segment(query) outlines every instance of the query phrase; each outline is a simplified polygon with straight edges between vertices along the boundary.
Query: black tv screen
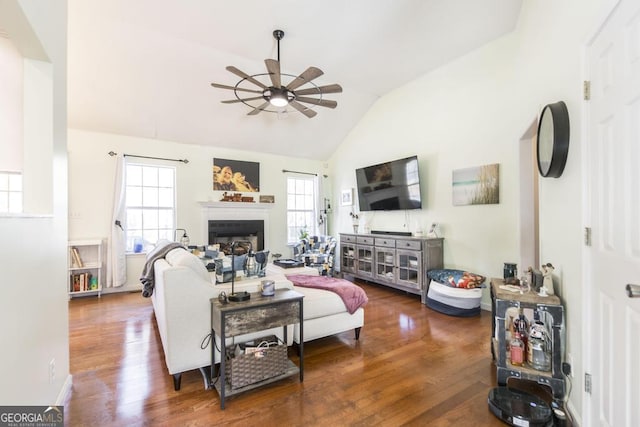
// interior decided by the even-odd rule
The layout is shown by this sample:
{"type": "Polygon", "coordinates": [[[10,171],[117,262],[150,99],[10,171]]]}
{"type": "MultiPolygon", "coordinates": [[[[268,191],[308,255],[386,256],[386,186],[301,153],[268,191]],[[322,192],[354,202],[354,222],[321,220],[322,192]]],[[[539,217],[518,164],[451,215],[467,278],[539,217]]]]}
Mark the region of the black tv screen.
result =
{"type": "Polygon", "coordinates": [[[417,156],[395,160],[362,168],[356,170],[356,178],[360,211],[422,209],[420,182],[417,156]]]}

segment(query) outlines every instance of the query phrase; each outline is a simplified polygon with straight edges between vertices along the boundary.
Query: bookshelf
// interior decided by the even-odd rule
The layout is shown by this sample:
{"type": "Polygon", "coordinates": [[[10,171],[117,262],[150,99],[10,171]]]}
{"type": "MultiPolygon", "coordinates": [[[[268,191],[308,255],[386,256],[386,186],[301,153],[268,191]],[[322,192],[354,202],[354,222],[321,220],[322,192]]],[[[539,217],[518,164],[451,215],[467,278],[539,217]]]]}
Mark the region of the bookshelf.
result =
{"type": "Polygon", "coordinates": [[[103,239],[89,239],[85,240],[74,240],[68,242],[68,269],[69,277],[67,288],[70,297],[95,294],[99,297],[101,296],[103,276],[103,239]]]}

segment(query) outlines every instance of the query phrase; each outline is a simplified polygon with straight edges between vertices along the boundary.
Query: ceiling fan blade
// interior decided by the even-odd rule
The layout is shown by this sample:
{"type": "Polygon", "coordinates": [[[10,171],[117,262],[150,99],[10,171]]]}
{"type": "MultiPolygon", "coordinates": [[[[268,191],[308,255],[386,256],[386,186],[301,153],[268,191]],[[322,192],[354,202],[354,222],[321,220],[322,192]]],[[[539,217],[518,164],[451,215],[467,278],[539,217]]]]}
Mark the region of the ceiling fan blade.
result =
{"type": "Polygon", "coordinates": [[[265,63],[271,79],[272,83],[275,88],[281,88],[281,82],[280,65],[278,61],[271,59],[265,59],[265,63]]]}
{"type": "Polygon", "coordinates": [[[227,66],[226,69],[234,74],[247,80],[262,88],[263,89],[267,89],[267,86],[255,79],[251,76],[245,73],[233,66],[227,66]]]}
{"type": "Polygon", "coordinates": [[[313,98],[303,97],[296,97],[297,102],[302,102],[309,103],[329,108],[336,108],[338,102],[331,100],[317,99],[313,98]]]}
{"type": "Polygon", "coordinates": [[[310,67],[302,73],[285,87],[290,91],[294,90],[304,84],[307,83],[324,74],[323,71],[315,67],[310,67]]]}
{"type": "Polygon", "coordinates": [[[254,97],[241,99],[237,99],[221,101],[222,103],[229,104],[242,102],[256,100],[261,99],[265,99],[261,96],[257,96],[259,97],[254,97]]]}
{"type": "Polygon", "coordinates": [[[293,100],[289,102],[290,107],[291,106],[309,118],[311,118],[317,115],[317,112],[293,100]]]}
{"type": "Polygon", "coordinates": [[[212,86],[216,88],[226,89],[240,91],[255,93],[261,93],[263,92],[259,90],[247,89],[231,86],[214,83],[211,83],[212,86]]]}
{"type": "Polygon", "coordinates": [[[296,91],[295,92],[296,95],[308,95],[319,94],[338,93],[342,93],[342,87],[337,84],[332,84],[330,85],[322,86],[296,91]]]}
{"type": "Polygon", "coordinates": [[[262,111],[269,106],[269,102],[268,101],[255,108],[250,113],[249,111],[248,115],[256,115],[262,111]]]}

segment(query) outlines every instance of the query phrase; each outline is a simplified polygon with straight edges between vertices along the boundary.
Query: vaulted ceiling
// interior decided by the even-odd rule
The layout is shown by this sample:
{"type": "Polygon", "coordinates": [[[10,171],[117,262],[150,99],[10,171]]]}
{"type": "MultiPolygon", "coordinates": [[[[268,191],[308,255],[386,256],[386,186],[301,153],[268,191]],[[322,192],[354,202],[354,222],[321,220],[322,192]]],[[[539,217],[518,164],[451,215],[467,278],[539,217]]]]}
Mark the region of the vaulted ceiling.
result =
{"type": "Polygon", "coordinates": [[[68,65],[68,118],[70,127],[133,136],[310,158],[327,159],[376,100],[390,91],[513,30],[518,19],[522,0],[334,0],[314,1],[292,0],[69,0],[68,65]],[[286,116],[264,112],[254,116],[246,115],[252,110],[244,104],[221,104],[223,100],[234,99],[233,91],[211,88],[211,82],[234,85],[241,79],[224,68],[231,65],[249,74],[266,73],[265,58],[277,59],[277,43],[272,34],[275,29],[283,29],[286,35],[280,44],[281,72],[297,76],[310,66],[319,67],[325,74],[313,81],[319,85],[339,83],[344,92],[324,96],[338,102],[337,109],[316,107],[317,116],[310,119],[292,109],[286,116]]]}

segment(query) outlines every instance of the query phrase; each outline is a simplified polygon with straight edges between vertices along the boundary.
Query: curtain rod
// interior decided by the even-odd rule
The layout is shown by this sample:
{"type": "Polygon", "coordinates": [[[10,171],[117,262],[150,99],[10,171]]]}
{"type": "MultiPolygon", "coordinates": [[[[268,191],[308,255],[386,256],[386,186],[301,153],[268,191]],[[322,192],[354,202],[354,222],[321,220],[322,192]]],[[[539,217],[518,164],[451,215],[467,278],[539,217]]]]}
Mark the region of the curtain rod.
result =
{"type": "MultiPolygon", "coordinates": [[[[170,161],[181,162],[185,164],[189,163],[188,159],[175,159],[156,157],[144,156],[127,154],[123,154],[124,157],[132,157],[149,159],[170,161]]],[[[119,154],[113,151],[111,151],[107,153],[111,156],[114,156],[119,154]]]]}
{"type": "Polygon", "coordinates": [[[285,173],[293,173],[309,175],[317,176],[317,174],[316,173],[302,172],[298,171],[294,171],[283,169],[282,172],[285,173]]]}

